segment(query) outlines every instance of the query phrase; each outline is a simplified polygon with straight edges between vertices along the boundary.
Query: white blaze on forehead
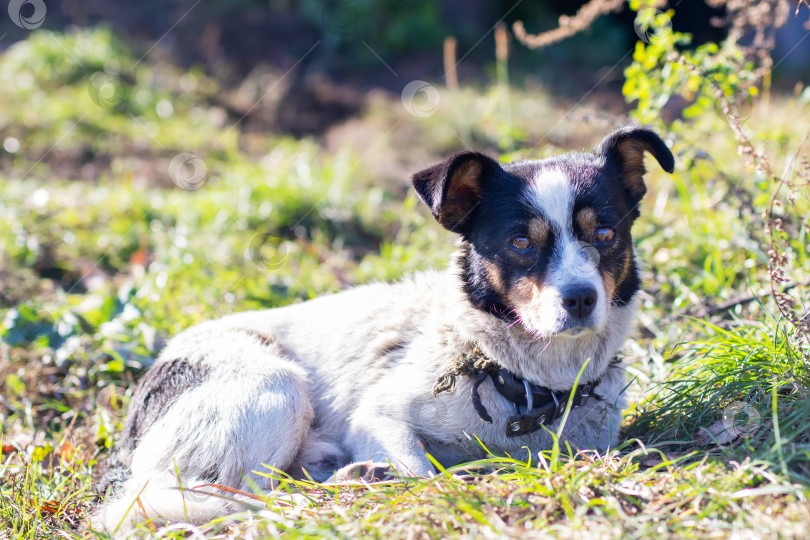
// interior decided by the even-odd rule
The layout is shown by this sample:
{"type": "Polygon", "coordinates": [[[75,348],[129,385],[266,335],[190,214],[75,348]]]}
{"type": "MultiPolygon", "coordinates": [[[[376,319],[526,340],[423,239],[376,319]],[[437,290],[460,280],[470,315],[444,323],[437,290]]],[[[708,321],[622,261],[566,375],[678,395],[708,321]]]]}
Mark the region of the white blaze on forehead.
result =
{"type": "Polygon", "coordinates": [[[542,255],[550,259],[544,278],[542,290],[538,297],[537,307],[520,314],[525,326],[540,336],[552,336],[561,331],[570,317],[562,303],[563,295],[572,287],[590,286],[596,292],[597,302],[587,323],[593,331],[601,332],[607,323],[609,303],[601,276],[598,269],[599,253],[592,245],[577,239],[573,229],[573,210],[576,194],[572,179],[561,169],[552,165],[539,170],[526,187],[522,198],[541,213],[556,235],[552,252],[542,255]]]}
{"type": "Polygon", "coordinates": [[[559,168],[547,168],[541,170],[535,177],[526,194],[529,203],[542,212],[554,229],[573,234],[571,223],[574,200],[574,191],[570,179],[559,168]]]}

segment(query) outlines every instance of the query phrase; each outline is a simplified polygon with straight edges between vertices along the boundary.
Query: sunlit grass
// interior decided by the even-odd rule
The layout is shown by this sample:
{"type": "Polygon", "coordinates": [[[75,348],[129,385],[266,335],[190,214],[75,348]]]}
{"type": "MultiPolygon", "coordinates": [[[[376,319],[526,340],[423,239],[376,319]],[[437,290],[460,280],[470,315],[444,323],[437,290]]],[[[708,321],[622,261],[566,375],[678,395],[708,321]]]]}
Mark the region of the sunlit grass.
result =
{"type": "Polygon", "coordinates": [[[696,438],[701,441],[700,428],[716,424],[717,430],[702,437],[704,445],[710,445],[712,454],[721,459],[731,461],[755,460],[786,479],[808,484],[810,460],[810,402],[807,398],[807,388],[810,384],[810,367],[806,362],[807,350],[798,350],[794,342],[787,339],[790,328],[770,320],[765,323],[738,323],[725,330],[716,326],[698,322],[694,323],[711,335],[701,342],[684,344],[677,350],[683,357],[673,365],[670,378],[648,388],[644,399],[636,403],[630,416],[627,436],[640,438],[650,444],[680,452],[693,448],[696,438]],[[737,434],[741,441],[734,445],[711,444],[731,433],[737,434]]]}

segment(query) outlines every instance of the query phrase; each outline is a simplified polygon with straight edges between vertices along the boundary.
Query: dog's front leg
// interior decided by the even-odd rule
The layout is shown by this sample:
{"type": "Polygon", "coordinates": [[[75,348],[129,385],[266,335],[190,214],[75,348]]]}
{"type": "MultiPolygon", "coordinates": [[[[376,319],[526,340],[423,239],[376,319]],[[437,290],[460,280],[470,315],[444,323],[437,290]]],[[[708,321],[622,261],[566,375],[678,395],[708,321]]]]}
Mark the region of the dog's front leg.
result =
{"type": "Polygon", "coordinates": [[[391,473],[391,469],[403,476],[430,477],[435,473],[435,469],[422,448],[416,435],[406,423],[388,417],[375,414],[365,414],[359,411],[353,415],[347,442],[353,461],[336,473],[335,480],[342,481],[363,478],[367,480],[381,480],[391,473]]]}

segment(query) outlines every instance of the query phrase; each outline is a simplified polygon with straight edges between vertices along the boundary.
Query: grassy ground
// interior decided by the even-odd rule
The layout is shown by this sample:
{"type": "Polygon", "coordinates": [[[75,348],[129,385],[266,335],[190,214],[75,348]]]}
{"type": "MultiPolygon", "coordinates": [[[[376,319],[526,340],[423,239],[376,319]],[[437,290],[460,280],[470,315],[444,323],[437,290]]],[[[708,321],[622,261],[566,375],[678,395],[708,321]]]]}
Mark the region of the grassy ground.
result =
{"type": "MultiPolygon", "coordinates": [[[[504,157],[541,157],[590,146],[625,119],[602,114],[584,105],[554,101],[539,88],[436,89],[438,99],[401,104],[400,96],[370,95],[365,114],[315,139],[302,140],[245,129],[252,114],[274,114],[273,91],[284,79],[277,75],[225,90],[202,74],[138,59],[106,30],[61,35],[38,32],[0,57],[0,316],[0,412],[0,537],[95,537],[87,528],[92,473],[119,433],[133,386],[168,337],[191,324],[234,311],[287,304],[373,280],[386,280],[446,263],[454,245],[408,189],[408,172],[467,145],[504,157]]],[[[336,489],[303,483],[284,484],[299,504],[267,500],[274,517],[243,515],[214,522],[196,531],[207,537],[315,536],[432,537],[803,537],[810,526],[810,410],[807,353],[769,299],[768,254],[762,214],[774,190],[771,182],[746,167],[722,113],[668,126],[678,162],[674,176],[653,171],[636,234],[639,255],[647,264],[642,315],[623,351],[633,381],[621,445],[605,455],[560,453],[499,456],[424,480],[336,489]]],[[[747,134],[780,168],[798,148],[810,119],[810,104],[798,95],[759,99],[746,119],[747,134]]],[[[810,275],[806,230],[786,217],[796,282],[810,275]]],[[[184,530],[157,531],[145,524],[142,534],[184,537],[184,530]]],[[[808,211],[806,191],[796,203],[808,211]]],[[[806,301],[805,289],[792,292],[806,301]]]]}

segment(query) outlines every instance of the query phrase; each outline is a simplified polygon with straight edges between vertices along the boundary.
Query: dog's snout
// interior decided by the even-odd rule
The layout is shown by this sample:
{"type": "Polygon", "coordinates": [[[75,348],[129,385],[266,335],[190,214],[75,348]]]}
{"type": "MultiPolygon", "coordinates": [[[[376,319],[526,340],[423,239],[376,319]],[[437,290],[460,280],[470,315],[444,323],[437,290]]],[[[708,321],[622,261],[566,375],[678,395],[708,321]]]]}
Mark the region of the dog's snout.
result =
{"type": "Polygon", "coordinates": [[[570,315],[577,317],[581,319],[586,317],[591,314],[595,307],[597,302],[597,292],[593,287],[587,286],[575,286],[564,290],[562,293],[562,302],[563,306],[570,315]]]}

